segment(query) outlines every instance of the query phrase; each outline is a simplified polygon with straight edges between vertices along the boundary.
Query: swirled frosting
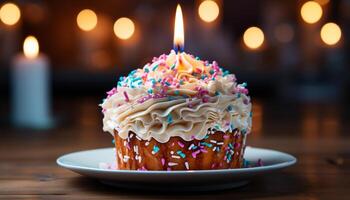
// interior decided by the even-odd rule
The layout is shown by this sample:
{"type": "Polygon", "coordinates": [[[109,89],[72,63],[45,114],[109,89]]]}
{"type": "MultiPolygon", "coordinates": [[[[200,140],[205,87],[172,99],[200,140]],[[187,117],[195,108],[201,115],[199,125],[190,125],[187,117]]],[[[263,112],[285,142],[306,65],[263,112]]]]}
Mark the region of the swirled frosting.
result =
{"type": "Polygon", "coordinates": [[[251,129],[251,106],[250,99],[247,95],[246,83],[241,84],[237,84],[235,76],[224,70],[215,62],[202,61],[197,57],[184,53],[176,53],[172,50],[168,56],[164,54],[157,58],[154,58],[151,63],[146,64],[142,69],[137,69],[133,71],[126,77],[121,77],[116,87],[107,93],[107,97],[101,105],[104,116],[103,121],[103,130],[110,132],[113,136],[115,129],[123,139],[128,137],[129,132],[134,132],[140,139],[147,140],[153,138],[159,142],[163,143],[168,141],[170,137],[178,136],[187,141],[195,139],[202,140],[206,135],[208,130],[212,129],[224,132],[238,129],[244,132],[249,133],[251,129]]]}

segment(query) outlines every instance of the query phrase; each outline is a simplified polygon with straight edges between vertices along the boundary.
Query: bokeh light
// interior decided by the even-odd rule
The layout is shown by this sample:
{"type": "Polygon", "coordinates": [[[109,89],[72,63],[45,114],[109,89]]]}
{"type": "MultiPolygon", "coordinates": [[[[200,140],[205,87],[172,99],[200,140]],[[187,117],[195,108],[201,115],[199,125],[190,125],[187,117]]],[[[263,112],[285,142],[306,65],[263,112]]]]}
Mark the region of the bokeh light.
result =
{"type": "Polygon", "coordinates": [[[133,34],[135,30],[135,26],[132,20],[128,18],[124,17],[121,17],[123,18],[119,18],[114,24],[114,27],[113,27],[115,35],[119,38],[125,40],[130,38],[133,34]]]}
{"type": "Polygon", "coordinates": [[[39,45],[37,39],[33,36],[29,36],[25,38],[23,45],[23,49],[24,55],[28,58],[34,58],[38,56],[39,52],[39,45]]]}
{"type": "Polygon", "coordinates": [[[212,22],[217,19],[217,18],[219,15],[219,8],[218,4],[214,1],[210,0],[204,0],[200,5],[198,9],[198,13],[201,19],[206,22],[212,22]]]}
{"type": "Polygon", "coordinates": [[[334,45],[338,43],[341,38],[342,33],[340,27],[336,24],[331,22],[322,26],[320,34],[322,40],[325,44],[330,45],[334,45]]]}
{"type": "Polygon", "coordinates": [[[20,10],[18,6],[12,3],[5,3],[0,9],[0,19],[4,24],[9,25],[13,25],[17,23],[19,21],[21,14],[20,10]]]}
{"type": "Polygon", "coordinates": [[[260,47],[263,44],[264,40],[264,34],[262,30],[260,28],[256,27],[250,27],[244,32],[243,39],[244,43],[248,48],[252,49],[256,49],[260,47]]]}
{"type": "Polygon", "coordinates": [[[301,11],[301,16],[303,20],[307,23],[312,24],[318,22],[322,16],[323,13],[322,8],[319,3],[318,3],[314,1],[309,1],[303,4],[300,13],[301,11]]]}
{"type": "Polygon", "coordinates": [[[313,0],[315,1],[321,5],[325,5],[329,3],[331,1],[329,0],[313,0]]]}
{"type": "Polygon", "coordinates": [[[282,43],[286,43],[291,42],[294,36],[294,32],[293,27],[289,24],[284,23],[277,26],[276,27],[274,31],[275,38],[280,42],[282,43]]]}
{"type": "Polygon", "coordinates": [[[98,19],[97,20],[97,16],[94,11],[93,11],[89,9],[83,9],[77,16],[77,24],[79,28],[85,31],[90,31],[94,29],[96,27],[98,19]]]}

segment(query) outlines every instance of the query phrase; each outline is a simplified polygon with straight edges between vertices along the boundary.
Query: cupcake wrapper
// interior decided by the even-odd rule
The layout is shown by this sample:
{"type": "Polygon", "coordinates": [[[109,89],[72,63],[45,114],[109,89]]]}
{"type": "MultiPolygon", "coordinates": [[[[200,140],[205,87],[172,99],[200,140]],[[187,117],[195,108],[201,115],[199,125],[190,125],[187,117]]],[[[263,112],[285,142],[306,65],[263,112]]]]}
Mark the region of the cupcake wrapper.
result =
{"type": "Polygon", "coordinates": [[[167,143],[161,143],[153,139],[147,141],[140,138],[134,133],[130,132],[127,139],[122,139],[115,130],[114,134],[117,164],[117,169],[128,170],[201,170],[218,169],[241,168],[243,165],[243,157],[245,146],[246,134],[242,133],[237,129],[232,132],[225,132],[227,133],[208,131],[207,135],[204,139],[200,140],[185,141],[180,137],[172,137],[167,143]]]}

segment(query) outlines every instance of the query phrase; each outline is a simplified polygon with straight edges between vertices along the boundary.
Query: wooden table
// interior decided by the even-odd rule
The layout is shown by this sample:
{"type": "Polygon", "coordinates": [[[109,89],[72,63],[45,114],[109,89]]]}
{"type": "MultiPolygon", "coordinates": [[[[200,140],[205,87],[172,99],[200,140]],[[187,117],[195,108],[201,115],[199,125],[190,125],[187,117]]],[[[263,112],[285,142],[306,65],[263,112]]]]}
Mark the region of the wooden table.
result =
{"type": "Polygon", "coordinates": [[[111,142],[112,138],[101,130],[101,115],[97,106],[98,100],[88,99],[64,100],[55,103],[56,114],[59,118],[57,127],[51,130],[37,131],[11,128],[4,124],[0,130],[0,199],[226,199],[350,199],[350,138],[349,134],[350,126],[347,109],[341,106],[309,105],[280,105],[272,103],[254,102],[254,131],[249,138],[249,145],[275,149],[288,152],[298,157],[298,162],[295,166],[273,174],[256,178],[247,186],[231,190],[203,193],[176,193],[176,194],[130,191],[109,187],[98,182],[81,176],[57,166],[55,161],[58,156],[73,151],[112,146],[111,142]]]}

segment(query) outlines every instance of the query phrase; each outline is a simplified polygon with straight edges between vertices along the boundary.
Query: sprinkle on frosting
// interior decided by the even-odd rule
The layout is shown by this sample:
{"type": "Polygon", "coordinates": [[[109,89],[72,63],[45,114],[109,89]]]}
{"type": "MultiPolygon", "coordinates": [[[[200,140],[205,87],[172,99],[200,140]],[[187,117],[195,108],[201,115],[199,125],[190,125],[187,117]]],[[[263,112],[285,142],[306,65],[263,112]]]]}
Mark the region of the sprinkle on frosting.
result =
{"type": "Polygon", "coordinates": [[[112,88],[107,94],[106,100],[101,104],[104,116],[104,130],[114,134],[115,129],[121,138],[126,138],[130,131],[135,132],[141,139],[146,140],[153,138],[160,142],[167,142],[171,136],[179,136],[188,141],[195,139],[199,140],[204,138],[208,129],[213,128],[221,132],[231,131],[236,128],[249,133],[251,128],[251,105],[246,82],[238,85],[235,75],[220,67],[216,61],[210,62],[201,60],[197,57],[183,52],[179,54],[172,50],[169,55],[163,55],[156,57],[142,68],[131,71],[128,76],[120,77],[116,88],[112,88]]]}

